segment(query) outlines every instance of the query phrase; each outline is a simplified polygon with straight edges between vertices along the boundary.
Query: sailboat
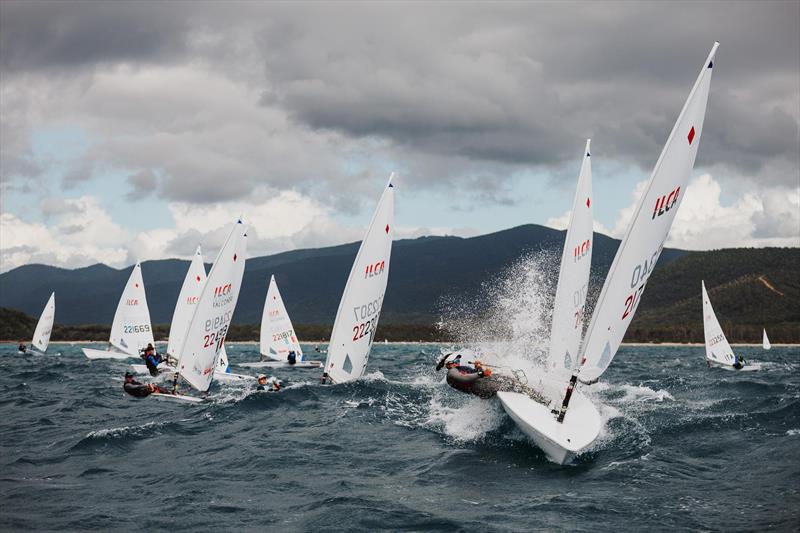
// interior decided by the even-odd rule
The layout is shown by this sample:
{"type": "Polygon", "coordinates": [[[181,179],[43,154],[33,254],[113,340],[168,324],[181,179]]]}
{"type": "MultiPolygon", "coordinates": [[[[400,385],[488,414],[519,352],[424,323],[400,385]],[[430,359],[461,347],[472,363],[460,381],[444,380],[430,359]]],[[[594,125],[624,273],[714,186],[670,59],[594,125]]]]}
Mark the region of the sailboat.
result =
{"type": "Polygon", "coordinates": [[[579,383],[588,384],[596,382],[612,361],[640,302],[647,282],[656,265],[687,187],[702,134],[714,59],[719,43],[715,42],[662,151],[614,258],[597,302],[585,336],[577,369],[564,384],[563,398],[559,409],[552,409],[524,396],[510,396],[504,392],[498,393],[504,407],[521,428],[545,453],[550,460],[560,464],[568,463],[590,446],[599,434],[600,426],[597,411],[588,398],[575,390],[579,383]]]}
{"type": "Polygon", "coordinates": [[[240,219],[234,226],[218,254],[204,285],[181,344],[173,385],[173,393],[155,393],[151,396],[195,402],[202,401],[202,398],[177,393],[177,381],[181,378],[196,390],[206,393],[216,375],[218,362],[236,305],[241,287],[246,257],[246,235],[243,224],[240,219]]]}
{"type": "MultiPolygon", "coordinates": [[[[562,387],[577,370],[579,361],[578,356],[584,321],[584,312],[590,274],[593,236],[592,191],[590,140],[587,140],[562,254],[559,276],[555,297],[546,374],[540,384],[543,394],[538,402],[524,393],[499,391],[497,395],[504,409],[520,428],[533,439],[535,443],[558,462],[564,462],[569,451],[553,445],[537,428],[546,427],[555,433],[562,429],[553,414],[563,401],[564,391],[562,387]],[[548,404],[540,403],[542,398],[546,399],[548,404]]],[[[566,437],[576,449],[583,448],[596,439],[602,426],[602,419],[593,404],[578,391],[573,391],[572,406],[578,413],[572,412],[571,416],[580,416],[583,425],[566,437]]]]}
{"type": "Polygon", "coordinates": [[[30,348],[27,353],[42,355],[46,352],[49,343],[54,321],[55,303],[54,292],[53,292],[41,314],[36,326],[30,348]]]}
{"type": "Polygon", "coordinates": [[[394,188],[392,184],[393,173],[382,194],[367,230],[357,253],[340,302],[331,336],[322,378],[323,383],[342,383],[358,379],[364,373],[377,327],[387,284],[392,244],[394,209],[394,188]]]}
{"type": "Polygon", "coordinates": [[[763,329],[762,346],[764,350],[769,350],[771,349],[771,345],[765,329],[763,329]]]}
{"type": "MultiPolygon", "coordinates": [[[[206,274],[202,256],[201,246],[198,246],[185,276],[174,311],[170,327],[166,361],[159,365],[159,371],[173,371],[177,362],[177,356],[181,351],[185,335],[204,286],[206,282],[206,274]]],[[[220,361],[224,361],[224,366],[221,372],[226,374],[219,381],[240,381],[254,378],[248,376],[230,373],[225,350],[223,345],[220,354],[220,361]]],[[[150,373],[145,364],[131,364],[131,370],[136,373],[145,375],[150,373]]]]}
{"type": "Polygon", "coordinates": [[[148,345],[154,343],[153,335],[140,264],[137,262],[133,268],[119,301],[111,328],[109,343],[107,350],[100,350],[85,348],[81,349],[89,359],[117,359],[122,360],[134,357],[139,357],[139,351],[148,345]]]}
{"type": "Polygon", "coordinates": [[[726,338],[714,311],[704,283],[701,280],[702,304],[703,311],[706,360],[709,367],[717,367],[729,370],[755,370],[760,368],[760,364],[749,363],[742,357],[735,354],[726,338]]]}
{"type": "Polygon", "coordinates": [[[274,275],[272,275],[268,287],[262,317],[260,335],[260,352],[263,360],[256,362],[242,363],[238,366],[253,368],[274,367],[318,368],[322,365],[321,361],[305,361],[303,352],[278,288],[274,275]],[[292,365],[286,360],[290,352],[295,352],[296,362],[292,365]]]}

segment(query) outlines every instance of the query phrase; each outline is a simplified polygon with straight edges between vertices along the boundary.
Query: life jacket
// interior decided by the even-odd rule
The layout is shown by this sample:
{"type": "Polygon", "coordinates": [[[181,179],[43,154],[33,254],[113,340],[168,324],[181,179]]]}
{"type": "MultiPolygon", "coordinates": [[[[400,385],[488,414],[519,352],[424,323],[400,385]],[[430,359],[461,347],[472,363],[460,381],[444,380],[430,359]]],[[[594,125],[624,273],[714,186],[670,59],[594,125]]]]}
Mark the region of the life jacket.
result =
{"type": "Polygon", "coordinates": [[[294,351],[290,351],[287,357],[287,360],[290,365],[292,365],[296,364],[296,361],[297,357],[295,352],[294,351]]]}

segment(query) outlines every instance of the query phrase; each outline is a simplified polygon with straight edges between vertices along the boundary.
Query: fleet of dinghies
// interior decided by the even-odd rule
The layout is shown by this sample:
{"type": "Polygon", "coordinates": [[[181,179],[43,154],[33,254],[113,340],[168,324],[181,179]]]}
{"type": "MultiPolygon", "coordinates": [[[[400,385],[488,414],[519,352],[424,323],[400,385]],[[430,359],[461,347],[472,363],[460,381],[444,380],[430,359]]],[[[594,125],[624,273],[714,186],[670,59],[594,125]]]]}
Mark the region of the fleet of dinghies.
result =
{"type": "MultiPolygon", "coordinates": [[[[593,246],[593,219],[591,141],[586,141],[562,253],[552,318],[549,348],[543,370],[536,384],[499,389],[496,394],[507,414],[550,460],[565,465],[590,447],[600,435],[602,420],[597,407],[579,388],[596,382],[609,367],[636,312],[647,283],[654,270],[686,191],[701,139],[718,42],[714,44],[655,165],[611,265],[584,336],[583,332],[593,246]]],[[[307,361],[273,274],[269,280],[262,316],[259,349],[261,360],[238,365],[250,368],[322,368],[322,383],[337,384],[355,380],[364,375],[380,317],[388,279],[394,231],[394,174],[390,175],[356,255],[338,307],[325,361],[307,361]]],[[[232,373],[224,344],[242,287],[247,251],[247,232],[242,220],[236,221],[207,275],[199,245],[185,275],[171,321],[166,356],[154,373],[167,375],[172,388],[156,388],[153,397],[192,402],[204,401],[213,381],[231,383],[253,381],[253,376],[232,373]],[[192,389],[186,393],[179,390],[182,384],[192,389]]],[[[82,349],[88,359],[124,359],[139,357],[143,349],[154,342],[141,268],[136,262],[120,297],[106,350],[82,349]]],[[[703,281],[701,285],[706,358],[707,366],[735,370],[756,370],[760,366],[736,355],[726,340],[703,281]]],[[[43,354],[47,349],[55,316],[55,297],[52,293],[40,317],[31,342],[32,351],[43,354]]],[[[129,369],[138,374],[151,373],[146,365],[134,364],[129,369]]],[[[764,328],[763,349],[770,350],[770,343],[764,328]]]]}

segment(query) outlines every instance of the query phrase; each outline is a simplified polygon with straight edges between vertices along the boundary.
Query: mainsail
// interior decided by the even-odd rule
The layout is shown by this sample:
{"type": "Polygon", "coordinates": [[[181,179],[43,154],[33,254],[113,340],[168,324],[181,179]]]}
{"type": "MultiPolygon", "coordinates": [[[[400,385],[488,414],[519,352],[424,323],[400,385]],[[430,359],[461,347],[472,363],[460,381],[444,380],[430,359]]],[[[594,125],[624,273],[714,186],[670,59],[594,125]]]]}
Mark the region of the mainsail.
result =
{"type": "Polygon", "coordinates": [[[294,351],[297,356],[297,361],[303,361],[302,350],[273,275],[270,279],[265,301],[262,317],[260,335],[260,351],[263,356],[271,359],[285,361],[289,352],[294,351]]]}
{"type": "Polygon", "coordinates": [[[323,376],[335,383],[351,381],[363,375],[378,323],[387,284],[392,243],[394,210],[394,189],[392,183],[392,174],[380,200],[354,261],[337,313],[331,337],[323,376]]]}
{"type": "Polygon", "coordinates": [[[211,384],[216,364],[232,319],[241,287],[246,256],[246,236],[242,222],[238,220],[217,256],[211,269],[185,336],[177,367],[180,376],[199,391],[207,391],[211,384]]]}
{"type": "Polygon", "coordinates": [[[703,310],[706,357],[710,361],[726,365],[733,365],[735,362],[735,357],[715,314],[703,281],[701,283],[703,310]]]}
{"type": "Polygon", "coordinates": [[[32,346],[43,353],[47,351],[54,321],[55,306],[54,291],[50,297],[42,313],[38,322],[31,342],[32,346]]]}
{"type": "MultiPolygon", "coordinates": [[[[584,321],[584,308],[587,294],[591,262],[593,234],[591,161],[590,160],[590,140],[587,140],[563,250],[553,312],[548,363],[548,372],[556,383],[564,381],[577,369],[578,353],[584,321]]],[[[561,400],[561,390],[559,386],[554,393],[558,395],[553,400],[561,400]]]]}
{"type": "Polygon", "coordinates": [[[129,355],[137,356],[140,350],[149,344],[153,344],[154,340],[141,270],[141,265],[137,262],[133,268],[129,278],[119,301],[112,325],[110,334],[109,343],[117,349],[129,355]]]}
{"type": "Polygon", "coordinates": [[[170,327],[167,354],[173,357],[179,356],[188,327],[206,281],[206,273],[202,258],[201,246],[198,246],[189,267],[176,303],[170,327]]]}
{"type": "Polygon", "coordinates": [[[646,284],[658,260],[687,187],[702,135],[714,59],[719,43],[715,43],[696,81],[656,164],[651,177],[641,197],[614,259],[599,297],[587,332],[583,350],[584,358],[579,371],[581,382],[595,382],[610,364],[638,307],[646,284]]]}
{"type": "Polygon", "coordinates": [[[763,331],[762,346],[764,350],[769,350],[771,349],[771,345],[765,329],[763,329],[763,331]]]}

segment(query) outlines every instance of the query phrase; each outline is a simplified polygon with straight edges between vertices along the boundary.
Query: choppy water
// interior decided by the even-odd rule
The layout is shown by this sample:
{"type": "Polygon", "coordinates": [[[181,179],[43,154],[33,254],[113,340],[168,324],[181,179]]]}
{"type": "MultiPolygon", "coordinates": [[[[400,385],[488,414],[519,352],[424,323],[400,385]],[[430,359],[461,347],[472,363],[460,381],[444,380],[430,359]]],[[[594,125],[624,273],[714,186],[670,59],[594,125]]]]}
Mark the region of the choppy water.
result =
{"type": "MultiPolygon", "coordinates": [[[[365,379],[347,385],[319,386],[317,371],[277,371],[290,386],[279,394],[261,394],[246,388],[214,386],[212,404],[188,405],[126,397],[121,390],[125,362],[88,361],[77,346],[54,344],[49,351],[62,354],[19,359],[14,345],[0,345],[0,529],[204,530],[363,531],[389,530],[504,531],[561,530],[589,531],[698,530],[796,530],[800,524],[800,353],[798,348],[740,349],[746,357],[767,363],[761,372],[738,373],[706,369],[701,347],[624,347],[601,382],[585,389],[597,401],[606,420],[604,434],[593,449],[570,467],[555,466],[525,439],[495,401],[481,401],[449,389],[431,367],[441,350],[435,345],[375,345],[365,379]]],[[[257,359],[255,345],[228,346],[232,362],[257,359]]]]}

